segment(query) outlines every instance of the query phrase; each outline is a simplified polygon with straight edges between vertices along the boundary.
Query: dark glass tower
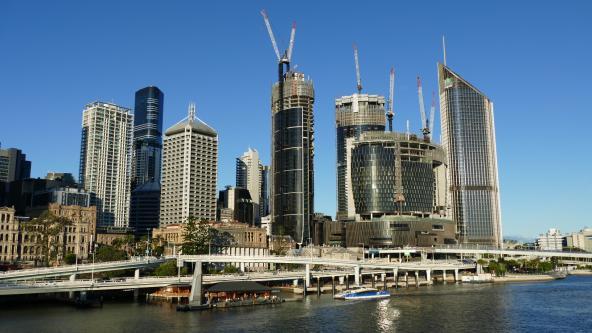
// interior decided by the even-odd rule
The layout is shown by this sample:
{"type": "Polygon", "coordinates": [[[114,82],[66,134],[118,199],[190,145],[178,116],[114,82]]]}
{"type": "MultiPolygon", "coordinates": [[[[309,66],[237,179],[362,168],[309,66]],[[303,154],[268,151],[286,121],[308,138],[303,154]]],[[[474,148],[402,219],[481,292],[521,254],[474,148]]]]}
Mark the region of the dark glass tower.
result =
{"type": "Polygon", "coordinates": [[[305,74],[289,70],[289,63],[280,61],[279,68],[279,81],[273,86],[272,93],[272,175],[271,198],[272,233],[276,235],[283,235],[290,236],[298,243],[308,242],[310,237],[310,226],[314,211],[314,169],[313,165],[314,153],[314,133],[313,129],[314,121],[313,114],[314,92],[312,81],[305,78],[305,74]],[[288,66],[288,70],[284,72],[284,64],[288,66]]]}
{"type": "Polygon", "coordinates": [[[135,94],[134,127],[134,152],[132,182],[132,187],[134,188],[147,182],[160,180],[162,148],[163,104],[164,100],[164,95],[160,89],[154,86],[151,86],[138,90],[135,94]]]}
{"type": "Polygon", "coordinates": [[[385,101],[384,96],[363,94],[354,94],[336,99],[335,104],[336,130],[337,158],[337,220],[353,219],[355,214],[355,210],[353,206],[353,201],[351,179],[351,170],[348,165],[348,156],[351,152],[347,148],[347,138],[358,138],[362,133],[370,131],[377,131],[384,132],[385,128],[385,111],[384,107],[385,101]]]}
{"type": "Polygon", "coordinates": [[[452,207],[452,217],[457,223],[461,242],[493,245],[500,247],[502,243],[498,174],[493,104],[488,97],[445,65],[439,64],[438,69],[441,112],[441,121],[442,143],[448,155],[449,163],[448,181],[452,207]]]}

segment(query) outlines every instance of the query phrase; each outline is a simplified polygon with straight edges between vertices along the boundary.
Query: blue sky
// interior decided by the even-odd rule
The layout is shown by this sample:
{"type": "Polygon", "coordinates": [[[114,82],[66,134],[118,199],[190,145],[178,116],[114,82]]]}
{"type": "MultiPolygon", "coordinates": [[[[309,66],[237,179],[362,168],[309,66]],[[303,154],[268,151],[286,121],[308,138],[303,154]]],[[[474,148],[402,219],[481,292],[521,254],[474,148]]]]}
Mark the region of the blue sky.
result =
{"type": "Polygon", "coordinates": [[[571,232],[592,224],[588,208],[592,203],[592,149],[590,145],[592,54],[592,6],[590,2],[499,1],[495,2],[461,1],[406,2],[400,1],[291,1],[203,1],[3,1],[0,10],[0,141],[3,147],[21,147],[33,163],[33,176],[44,176],[48,170],[78,173],[81,113],[85,103],[101,99],[133,108],[134,91],[148,85],[158,85],[165,93],[165,128],[185,117],[188,103],[195,100],[199,117],[218,130],[220,138],[219,188],[234,183],[234,158],[250,147],[258,149],[267,164],[270,156],[270,88],[277,74],[273,51],[259,11],[266,7],[281,49],[286,48],[292,20],[298,21],[293,62],[314,81],[316,91],[315,114],[316,156],[316,210],[335,215],[335,157],[334,98],[356,91],[352,43],[358,43],[364,92],[387,94],[389,67],[396,66],[395,129],[402,130],[408,118],[414,130],[420,128],[415,76],[422,75],[427,106],[432,91],[437,89],[436,62],[441,60],[441,35],[446,34],[448,65],[494,100],[504,234],[531,237],[553,226],[571,232]]]}

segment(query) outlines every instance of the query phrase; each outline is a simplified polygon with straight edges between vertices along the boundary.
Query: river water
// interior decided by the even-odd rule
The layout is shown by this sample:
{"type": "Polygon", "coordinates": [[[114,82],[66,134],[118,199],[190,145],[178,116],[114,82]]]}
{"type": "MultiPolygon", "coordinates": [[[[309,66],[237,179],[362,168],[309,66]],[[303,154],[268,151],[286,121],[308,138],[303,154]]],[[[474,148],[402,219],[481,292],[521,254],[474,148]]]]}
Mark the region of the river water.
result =
{"type": "Polygon", "coordinates": [[[248,307],[198,312],[177,312],[171,304],[154,305],[131,301],[107,301],[103,308],[83,310],[55,303],[4,305],[0,308],[0,332],[109,332],[296,332],[511,332],[592,332],[592,277],[571,276],[566,279],[549,282],[467,285],[451,284],[397,290],[392,298],[385,300],[353,301],[336,301],[330,295],[310,296],[303,301],[287,302],[280,305],[248,307]]]}

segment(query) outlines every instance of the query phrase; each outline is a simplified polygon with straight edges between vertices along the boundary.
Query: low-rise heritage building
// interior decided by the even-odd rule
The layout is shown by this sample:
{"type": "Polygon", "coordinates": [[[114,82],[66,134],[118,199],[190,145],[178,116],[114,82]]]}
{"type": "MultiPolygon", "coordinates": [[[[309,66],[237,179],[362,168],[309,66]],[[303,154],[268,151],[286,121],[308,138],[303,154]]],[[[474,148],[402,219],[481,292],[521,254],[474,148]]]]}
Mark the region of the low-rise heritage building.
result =
{"type": "MultiPolygon", "coordinates": [[[[39,226],[34,219],[16,216],[14,207],[0,207],[0,262],[37,262],[45,260],[44,255],[39,239],[42,234],[39,230],[39,226]]],[[[91,246],[96,229],[96,207],[67,206],[56,204],[49,204],[48,211],[59,217],[66,217],[72,224],[64,226],[62,232],[58,235],[56,240],[47,240],[57,246],[57,261],[61,260],[69,253],[75,254],[79,260],[87,259],[91,251],[91,246]]]]}

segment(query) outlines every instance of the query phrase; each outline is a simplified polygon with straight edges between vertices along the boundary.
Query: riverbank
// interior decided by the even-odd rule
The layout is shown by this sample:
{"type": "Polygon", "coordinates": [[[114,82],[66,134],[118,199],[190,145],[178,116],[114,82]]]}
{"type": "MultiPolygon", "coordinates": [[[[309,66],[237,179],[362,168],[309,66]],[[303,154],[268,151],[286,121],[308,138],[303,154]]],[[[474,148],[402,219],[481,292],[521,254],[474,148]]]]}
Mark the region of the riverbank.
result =
{"type": "Polygon", "coordinates": [[[506,274],[505,276],[499,277],[493,277],[493,282],[496,283],[519,282],[531,282],[550,281],[562,278],[562,277],[545,274],[535,274],[531,275],[527,274],[506,274]]]}
{"type": "Polygon", "coordinates": [[[592,271],[590,270],[572,270],[568,272],[569,275],[586,276],[592,276],[592,271]]]}

